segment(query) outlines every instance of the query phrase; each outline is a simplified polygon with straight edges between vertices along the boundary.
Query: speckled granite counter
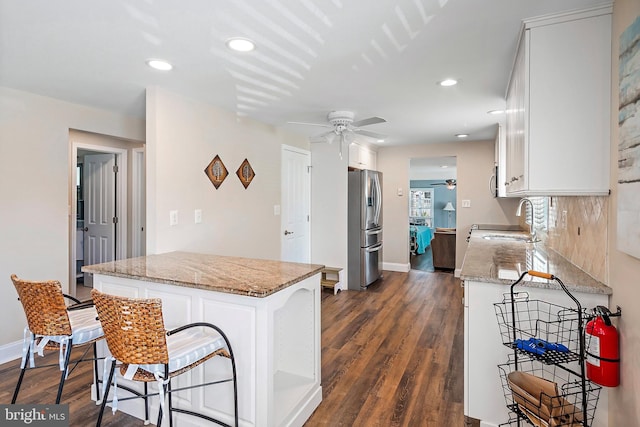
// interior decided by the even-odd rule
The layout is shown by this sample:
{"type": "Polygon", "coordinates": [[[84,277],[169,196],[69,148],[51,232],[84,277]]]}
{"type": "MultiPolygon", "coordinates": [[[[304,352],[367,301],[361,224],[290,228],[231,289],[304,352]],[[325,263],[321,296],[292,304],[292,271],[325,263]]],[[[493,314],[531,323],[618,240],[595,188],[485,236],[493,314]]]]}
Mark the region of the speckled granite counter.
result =
{"type": "Polygon", "coordinates": [[[152,255],[87,266],[82,267],[83,272],[147,281],[261,298],[268,296],[319,272],[325,266],[312,264],[306,264],[223,256],[184,252],[173,252],[164,254],[152,255]]]}
{"type": "MultiPolygon", "coordinates": [[[[485,236],[521,236],[527,234],[520,232],[485,230],[472,230],[463,264],[460,277],[464,280],[473,280],[508,285],[514,282],[524,270],[534,270],[553,274],[561,279],[565,284],[569,291],[589,293],[612,294],[612,289],[593,278],[578,268],[563,257],[552,250],[546,249],[543,243],[529,243],[496,238],[489,240],[485,236]]],[[[557,283],[542,279],[527,276],[521,286],[551,289],[558,289],[557,283]]]]}

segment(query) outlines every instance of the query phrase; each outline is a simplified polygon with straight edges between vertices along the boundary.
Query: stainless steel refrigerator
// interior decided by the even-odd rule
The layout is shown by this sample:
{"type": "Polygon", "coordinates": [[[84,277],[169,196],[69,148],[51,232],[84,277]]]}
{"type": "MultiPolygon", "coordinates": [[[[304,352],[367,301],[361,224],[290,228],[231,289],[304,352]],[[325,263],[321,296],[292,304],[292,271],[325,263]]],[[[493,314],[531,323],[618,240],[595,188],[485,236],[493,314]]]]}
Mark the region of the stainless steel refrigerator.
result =
{"type": "Polygon", "coordinates": [[[376,171],[366,170],[348,171],[348,290],[363,290],[382,276],[383,243],[382,220],[382,174],[376,171]]]}

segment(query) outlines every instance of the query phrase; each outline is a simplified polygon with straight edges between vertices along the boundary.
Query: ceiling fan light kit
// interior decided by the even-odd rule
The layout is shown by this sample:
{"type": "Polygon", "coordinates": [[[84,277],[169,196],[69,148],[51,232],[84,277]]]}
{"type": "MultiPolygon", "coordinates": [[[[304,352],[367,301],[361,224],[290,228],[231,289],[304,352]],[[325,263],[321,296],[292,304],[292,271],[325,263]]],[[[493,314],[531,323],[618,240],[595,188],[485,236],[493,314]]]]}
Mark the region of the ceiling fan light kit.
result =
{"type": "Polygon", "coordinates": [[[435,183],[431,185],[445,185],[447,189],[452,190],[456,188],[457,182],[455,179],[448,179],[444,181],[446,182],[440,183],[435,183]]]}
{"type": "Polygon", "coordinates": [[[386,122],[386,120],[382,118],[374,116],[354,122],[355,115],[353,111],[339,110],[328,112],[327,119],[327,123],[288,122],[294,124],[331,128],[331,130],[318,135],[312,136],[309,139],[311,143],[332,143],[338,136],[340,139],[340,156],[342,159],[343,144],[354,142],[356,133],[379,140],[383,140],[387,137],[381,134],[360,129],[361,127],[386,122]]]}

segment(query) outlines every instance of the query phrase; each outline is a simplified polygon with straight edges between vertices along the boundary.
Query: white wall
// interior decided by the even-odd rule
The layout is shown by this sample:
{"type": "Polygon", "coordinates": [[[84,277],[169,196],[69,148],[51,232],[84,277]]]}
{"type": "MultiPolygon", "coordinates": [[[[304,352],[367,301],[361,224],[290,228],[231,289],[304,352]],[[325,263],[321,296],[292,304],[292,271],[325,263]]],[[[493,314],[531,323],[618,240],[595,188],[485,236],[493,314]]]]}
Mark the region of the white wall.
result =
{"type": "MultiPolygon", "coordinates": [[[[57,279],[68,291],[70,205],[71,195],[69,190],[70,170],[69,128],[89,131],[137,140],[145,140],[144,121],[16,90],[0,87],[0,168],[2,175],[0,182],[0,278],[3,282],[0,291],[0,347],[21,339],[25,322],[23,312],[9,277],[13,273],[26,279],[57,279]]],[[[72,223],[75,228],[75,217],[72,223]]]]}
{"type": "Polygon", "coordinates": [[[288,133],[271,126],[184,97],[160,88],[147,88],[147,254],[161,253],[178,250],[266,259],[280,259],[280,216],[274,215],[274,205],[280,205],[281,181],[281,145],[285,144],[309,149],[306,138],[288,133]],[[220,156],[230,174],[217,190],[204,173],[205,168],[216,155],[220,156]],[[236,171],[246,157],[257,174],[246,190],[236,175],[236,171]],[[177,209],[179,221],[177,226],[169,226],[169,213],[177,209]],[[197,208],[202,210],[202,223],[194,224],[194,212],[197,208]]]}
{"type": "Polygon", "coordinates": [[[457,200],[456,221],[457,225],[456,248],[456,269],[461,268],[466,246],[466,239],[471,225],[475,223],[504,224],[517,224],[516,210],[518,199],[497,199],[492,197],[489,190],[489,181],[494,163],[494,141],[470,141],[441,144],[427,144],[383,147],[378,152],[378,168],[383,174],[383,202],[384,250],[384,262],[408,266],[409,262],[408,195],[410,159],[432,157],[455,156],[457,164],[457,200]],[[462,208],[461,200],[471,200],[471,208],[462,208]],[[401,197],[396,194],[399,188],[403,189],[401,197]]]}
{"type": "Polygon", "coordinates": [[[344,269],[341,276],[345,282],[343,288],[346,289],[347,272],[347,208],[348,174],[348,153],[343,152],[343,159],[339,155],[339,147],[337,143],[329,144],[312,144],[312,178],[311,219],[312,233],[311,262],[344,269]]]}
{"type": "MultiPolygon", "coordinates": [[[[618,108],[619,94],[618,66],[619,38],[621,34],[640,14],[640,0],[616,0],[613,8],[612,65],[611,146],[611,176],[612,190],[609,205],[609,216],[610,220],[608,245],[610,273],[608,285],[613,289],[612,308],[619,304],[622,308],[623,314],[618,323],[620,334],[621,364],[621,385],[609,391],[609,426],[640,427],[640,343],[640,311],[637,307],[637,303],[640,299],[640,260],[616,250],[617,204],[617,193],[616,184],[618,177],[617,163],[618,155],[617,149],[618,141],[618,108]]],[[[639,230],[628,230],[633,233],[639,230]]]]}

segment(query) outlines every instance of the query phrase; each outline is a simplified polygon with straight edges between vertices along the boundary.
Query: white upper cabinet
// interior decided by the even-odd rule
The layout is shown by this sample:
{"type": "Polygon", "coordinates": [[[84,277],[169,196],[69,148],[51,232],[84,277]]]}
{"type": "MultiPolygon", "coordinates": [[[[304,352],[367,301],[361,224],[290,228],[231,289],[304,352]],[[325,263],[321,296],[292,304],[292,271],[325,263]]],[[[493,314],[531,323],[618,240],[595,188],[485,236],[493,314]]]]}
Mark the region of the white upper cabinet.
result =
{"type": "Polygon", "coordinates": [[[365,146],[355,143],[351,143],[349,146],[349,166],[353,168],[361,169],[376,170],[377,164],[377,152],[372,150],[365,146]]]}
{"type": "Polygon", "coordinates": [[[506,141],[506,187],[508,196],[579,195],[605,195],[609,193],[610,143],[611,37],[611,5],[581,11],[525,21],[507,94],[506,141]]]}

